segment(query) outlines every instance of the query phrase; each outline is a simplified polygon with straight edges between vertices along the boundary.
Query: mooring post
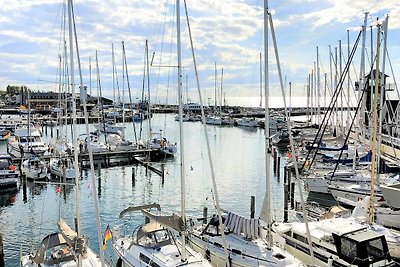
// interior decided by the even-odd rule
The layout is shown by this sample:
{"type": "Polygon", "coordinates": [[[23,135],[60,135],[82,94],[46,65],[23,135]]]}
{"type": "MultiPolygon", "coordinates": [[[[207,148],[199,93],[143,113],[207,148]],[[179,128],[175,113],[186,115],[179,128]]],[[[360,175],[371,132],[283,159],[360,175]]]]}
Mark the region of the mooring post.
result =
{"type": "Polygon", "coordinates": [[[208,209],[209,208],[205,207],[203,209],[203,223],[206,224],[207,223],[208,209]]]}
{"type": "Polygon", "coordinates": [[[251,200],[250,213],[250,218],[252,218],[253,220],[255,213],[255,196],[251,196],[251,200]]]}
{"type": "Polygon", "coordinates": [[[277,153],[274,153],[273,159],[274,163],[273,161],[274,168],[273,166],[274,174],[276,174],[277,170],[277,153]]]}
{"type": "Polygon", "coordinates": [[[288,189],[289,191],[289,186],[286,182],[284,185],[284,217],[283,222],[288,222],[288,200],[289,194],[288,189]]]}
{"type": "Polygon", "coordinates": [[[295,189],[295,182],[291,182],[290,185],[290,203],[291,209],[294,209],[295,203],[295,199],[294,195],[295,189]]]}
{"type": "Polygon", "coordinates": [[[5,265],[4,260],[4,256],[3,241],[2,235],[0,232],[0,267],[4,267],[5,265]]]}
{"type": "Polygon", "coordinates": [[[51,137],[53,137],[53,127],[51,125],[50,129],[51,127],[50,132],[51,130],[51,137]]]}
{"type": "Polygon", "coordinates": [[[135,183],[135,169],[136,168],[132,167],[132,176],[131,174],[132,178],[132,184],[134,187],[135,183]]]}
{"type": "Polygon", "coordinates": [[[276,172],[277,174],[276,175],[279,182],[280,179],[280,158],[281,160],[280,156],[277,156],[277,168],[276,172]]]}
{"type": "Polygon", "coordinates": [[[288,168],[285,164],[284,169],[284,184],[288,183],[287,182],[288,168]]]}
{"type": "Polygon", "coordinates": [[[45,127],[45,133],[47,137],[47,124],[45,127]]]}
{"type": "Polygon", "coordinates": [[[161,172],[162,184],[164,184],[164,164],[161,164],[161,172]]]}

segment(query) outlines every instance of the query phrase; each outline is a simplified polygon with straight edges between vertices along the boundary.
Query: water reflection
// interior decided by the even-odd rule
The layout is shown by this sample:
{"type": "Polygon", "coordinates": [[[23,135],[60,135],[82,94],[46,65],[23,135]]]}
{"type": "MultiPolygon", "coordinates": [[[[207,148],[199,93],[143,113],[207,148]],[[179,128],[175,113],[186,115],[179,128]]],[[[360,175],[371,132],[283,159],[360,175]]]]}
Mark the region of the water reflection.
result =
{"type": "Polygon", "coordinates": [[[11,189],[2,190],[0,196],[0,213],[2,209],[4,207],[6,207],[15,204],[17,196],[18,190],[18,188],[16,187],[11,189]]]}
{"type": "MultiPolygon", "coordinates": [[[[140,165],[113,167],[106,169],[95,168],[96,187],[99,199],[100,215],[103,233],[107,224],[111,227],[122,223],[130,233],[144,219],[140,214],[132,215],[122,220],[117,217],[124,208],[157,202],[161,205],[163,213],[168,214],[180,211],[180,151],[178,143],[178,151],[175,158],[168,158],[152,166],[161,169],[164,165],[164,179],[140,165]]],[[[228,127],[209,127],[207,133],[210,138],[210,144],[221,203],[221,207],[244,216],[250,216],[250,196],[256,196],[256,213],[260,211],[265,193],[264,138],[263,129],[228,127]]],[[[59,185],[57,179],[47,184],[36,184],[22,179],[19,191],[7,198],[7,206],[1,207],[0,218],[0,232],[4,234],[6,258],[6,266],[18,266],[18,262],[20,247],[25,252],[29,251],[31,242],[37,244],[46,235],[57,230],[56,223],[59,218],[63,218],[68,224],[72,225],[76,216],[76,189],[73,181],[71,185],[59,185]]],[[[188,216],[196,218],[201,216],[203,207],[207,206],[211,214],[214,210],[214,202],[212,194],[212,184],[202,123],[184,123],[185,136],[186,198],[188,216]]],[[[94,217],[93,188],[91,184],[91,173],[87,168],[81,171],[80,188],[80,210],[83,233],[89,236],[91,248],[98,252],[97,230],[94,217]]],[[[174,114],[160,115],[155,114],[153,122],[154,129],[162,128],[168,139],[174,142],[179,140],[178,123],[174,121],[174,114]]],[[[273,193],[271,206],[273,217],[278,220],[283,217],[283,193],[282,180],[272,179],[271,184],[273,193]]],[[[134,133],[131,125],[126,125],[126,135],[133,139],[134,133]]],[[[78,131],[83,132],[85,125],[78,125],[78,131]]],[[[107,246],[107,253],[112,254],[111,246],[107,246]]],[[[281,158],[281,166],[285,165],[285,159],[281,158]]],[[[274,177],[272,169],[269,176],[274,177]]],[[[49,139],[50,135],[43,137],[49,139]]]]}

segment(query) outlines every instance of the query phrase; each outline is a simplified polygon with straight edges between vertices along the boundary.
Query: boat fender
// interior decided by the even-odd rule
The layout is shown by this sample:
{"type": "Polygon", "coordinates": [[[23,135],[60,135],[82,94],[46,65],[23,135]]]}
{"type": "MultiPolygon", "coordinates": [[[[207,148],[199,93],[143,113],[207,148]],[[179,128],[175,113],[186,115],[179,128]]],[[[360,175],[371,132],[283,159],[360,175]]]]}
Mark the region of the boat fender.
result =
{"type": "Polygon", "coordinates": [[[333,266],[333,259],[331,255],[328,260],[327,265],[329,267],[333,266]]]}
{"type": "Polygon", "coordinates": [[[205,252],[205,256],[206,260],[211,261],[210,249],[209,251],[208,248],[205,252]]]}
{"type": "Polygon", "coordinates": [[[116,267],[122,267],[122,259],[120,258],[118,258],[116,265],[116,267]]]}

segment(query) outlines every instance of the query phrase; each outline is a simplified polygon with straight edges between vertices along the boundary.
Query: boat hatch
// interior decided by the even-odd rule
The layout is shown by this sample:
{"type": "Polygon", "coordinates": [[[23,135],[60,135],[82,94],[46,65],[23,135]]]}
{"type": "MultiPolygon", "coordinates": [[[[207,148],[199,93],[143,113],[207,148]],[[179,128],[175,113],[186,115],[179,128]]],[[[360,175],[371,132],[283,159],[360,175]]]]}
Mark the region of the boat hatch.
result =
{"type": "Polygon", "coordinates": [[[362,230],[341,235],[338,235],[334,233],[332,234],[334,239],[337,252],[340,258],[352,264],[355,264],[359,266],[368,266],[373,263],[385,260],[391,261],[387,243],[384,235],[379,234],[374,232],[370,230],[362,230]]]}

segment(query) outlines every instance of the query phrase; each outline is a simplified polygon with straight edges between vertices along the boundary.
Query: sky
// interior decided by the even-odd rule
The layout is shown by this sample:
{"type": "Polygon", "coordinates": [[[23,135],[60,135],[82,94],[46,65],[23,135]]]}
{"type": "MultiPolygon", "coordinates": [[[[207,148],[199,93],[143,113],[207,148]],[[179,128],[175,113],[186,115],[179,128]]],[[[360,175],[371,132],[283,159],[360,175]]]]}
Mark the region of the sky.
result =
{"type": "MultiPolygon", "coordinates": [[[[122,74],[122,40],[125,44],[130,89],[133,101],[142,98],[145,63],[145,44],[148,39],[150,82],[150,97],[152,103],[177,104],[177,70],[175,1],[155,0],[74,0],[74,8],[83,80],[93,95],[97,95],[99,79],[103,96],[118,100],[118,96],[127,100],[129,95],[126,78],[122,74]],[[115,69],[113,76],[112,43],[114,47],[115,69]],[[98,74],[96,65],[97,50],[98,74]],[[89,65],[92,69],[90,78],[89,65]]],[[[368,12],[368,26],[373,26],[372,39],[376,46],[376,19],[382,20],[389,14],[389,28],[387,42],[387,49],[394,73],[400,73],[400,5],[397,0],[294,0],[274,1],[270,0],[269,5],[274,25],[283,78],[287,95],[290,81],[292,96],[305,101],[307,78],[317,59],[317,45],[319,50],[320,90],[324,92],[324,73],[327,73],[327,87],[330,87],[330,68],[329,45],[334,56],[340,39],[342,43],[343,67],[347,58],[347,37],[349,32],[351,50],[363,23],[364,12],[368,12]]],[[[217,70],[217,87],[222,89],[227,104],[258,106],[260,101],[260,54],[263,50],[263,0],[186,0],[202,95],[205,104],[214,104],[215,66],[217,70]]],[[[4,90],[7,85],[25,85],[35,91],[58,91],[59,55],[64,55],[64,39],[68,42],[68,26],[64,27],[63,0],[0,0],[0,89],[4,90]]],[[[184,100],[199,102],[184,8],[181,0],[181,23],[183,79],[184,100]]],[[[269,46],[269,68],[271,105],[282,106],[281,92],[273,46],[269,46]]],[[[350,89],[359,76],[361,48],[360,43],[351,68],[350,89]]],[[[367,69],[369,66],[371,33],[368,28],[366,45],[367,69]]],[[[393,79],[388,61],[385,72],[393,79]]],[[[145,81],[145,91],[147,96],[147,81],[145,81]]],[[[216,102],[221,102],[219,95],[216,102]]]]}

